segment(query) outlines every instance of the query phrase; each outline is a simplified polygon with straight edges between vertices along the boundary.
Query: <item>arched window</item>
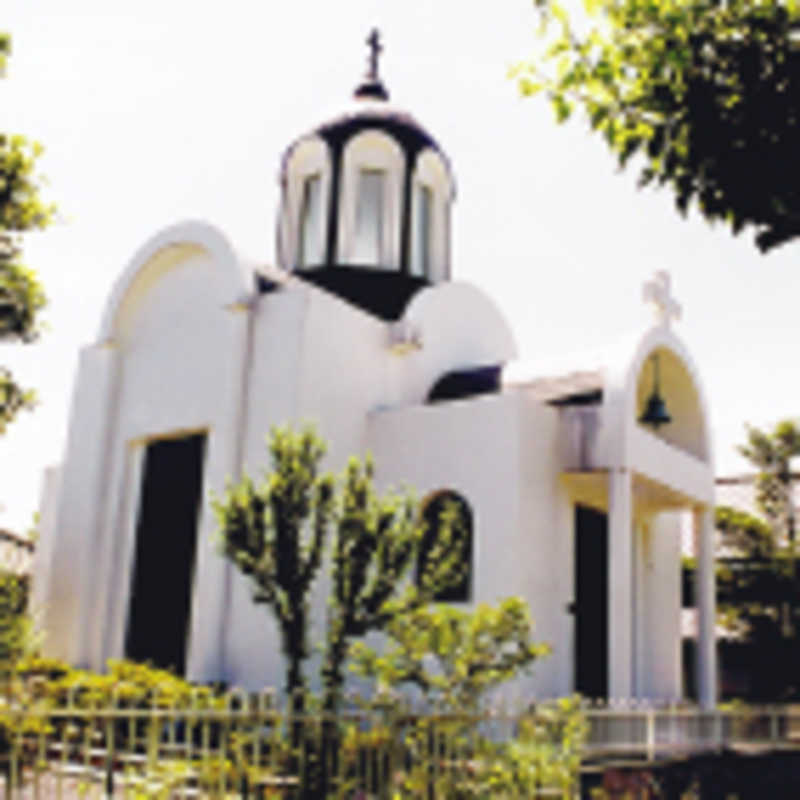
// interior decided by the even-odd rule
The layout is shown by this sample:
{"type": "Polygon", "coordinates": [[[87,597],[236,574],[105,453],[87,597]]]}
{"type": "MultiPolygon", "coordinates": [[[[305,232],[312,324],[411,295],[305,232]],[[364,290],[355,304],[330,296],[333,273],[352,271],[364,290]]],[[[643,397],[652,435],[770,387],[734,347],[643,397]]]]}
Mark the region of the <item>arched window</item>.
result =
{"type": "Polygon", "coordinates": [[[413,242],[411,268],[411,275],[427,278],[430,274],[432,241],[432,192],[429,186],[417,183],[415,187],[414,197],[412,202],[413,212],[413,242]]]}
{"type": "Polygon", "coordinates": [[[322,180],[320,174],[314,174],[306,177],[303,183],[303,190],[300,219],[297,264],[302,267],[313,266],[322,263],[323,258],[321,236],[320,237],[322,208],[321,191],[322,180]]]}
{"type": "Polygon", "coordinates": [[[456,561],[460,570],[459,578],[455,583],[436,593],[433,599],[439,602],[468,602],[471,598],[473,562],[473,515],[469,505],[463,496],[451,490],[443,490],[436,493],[423,504],[421,515],[424,528],[416,572],[416,581],[419,586],[423,574],[441,558],[440,547],[440,533],[448,528],[454,538],[458,552],[456,561]]]}
{"type": "Polygon", "coordinates": [[[354,252],[356,261],[363,265],[380,265],[385,247],[384,221],[385,171],[381,169],[360,169],[359,174],[354,252]]]}

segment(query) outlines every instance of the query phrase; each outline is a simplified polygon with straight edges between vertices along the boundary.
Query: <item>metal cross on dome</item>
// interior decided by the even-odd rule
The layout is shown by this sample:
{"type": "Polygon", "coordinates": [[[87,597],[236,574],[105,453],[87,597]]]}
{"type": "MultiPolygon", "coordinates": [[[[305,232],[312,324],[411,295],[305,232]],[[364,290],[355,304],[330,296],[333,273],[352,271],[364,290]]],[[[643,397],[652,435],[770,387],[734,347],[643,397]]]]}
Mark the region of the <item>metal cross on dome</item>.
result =
{"type": "Polygon", "coordinates": [[[645,282],[643,286],[643,299],[654,304],[658,323],[668,327],[673,319],[679,320],[682,315],[682,309],[680,305],[673,297],[671,293],[671,278],[668,272],[664,270],[660,270],[655,273],[654,278],[645,282]]]}
{"type": "Polygon", "coordinates": [[[366,41],[370,49],[368,77],[372,80],[378,80],[378,60],[383,49],[380,39],[380,33],[377,28],[373,28],[366,41]]]}

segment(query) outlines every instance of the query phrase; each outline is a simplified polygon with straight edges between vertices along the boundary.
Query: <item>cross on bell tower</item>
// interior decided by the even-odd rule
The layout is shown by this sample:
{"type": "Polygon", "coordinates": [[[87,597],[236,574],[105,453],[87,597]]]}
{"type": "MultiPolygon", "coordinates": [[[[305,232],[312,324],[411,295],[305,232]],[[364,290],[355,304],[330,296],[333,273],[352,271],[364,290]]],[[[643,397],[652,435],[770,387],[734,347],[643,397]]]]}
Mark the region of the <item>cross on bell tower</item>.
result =
{"type": "Polygon", "coordinates": [[[682,309],[680,305],[671,294],[671,278],[668,272],[664,270],[660,270],[655,273],[654,278],[645,282],[643,286],[643,298],[645,302],[650,302],[655,306],[657,323],[669,327],[672,319],[679,320],[682,315],[682,309]]]}

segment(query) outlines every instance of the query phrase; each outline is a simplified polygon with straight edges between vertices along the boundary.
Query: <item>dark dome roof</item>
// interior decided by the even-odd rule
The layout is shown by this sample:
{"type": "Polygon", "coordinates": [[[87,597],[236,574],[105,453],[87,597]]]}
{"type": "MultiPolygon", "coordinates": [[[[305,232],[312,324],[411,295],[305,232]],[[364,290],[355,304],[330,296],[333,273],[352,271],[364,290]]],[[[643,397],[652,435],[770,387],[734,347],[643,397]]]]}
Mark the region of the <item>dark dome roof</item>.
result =
{"type": "Polygon", "coordinates": [[[382,98],[371,82],[363,82],[355,91],[353,100],[338,112],[293,141],[285,151],[281,160],[281,179],[285,174],[287,165],[295,148],[302,142],[311,137],[320,137],[332,146],[343,146],[349,139],[365,130],[375,129],[383,131],[396,140],[405,152],[414,154],[426,148],[434,149],[445,163],[452,178],[449,160],[436,140],[412,114],[388,101],[388,94],[380,83],[379,88],[385,92],[386,99],[382,98]]]}

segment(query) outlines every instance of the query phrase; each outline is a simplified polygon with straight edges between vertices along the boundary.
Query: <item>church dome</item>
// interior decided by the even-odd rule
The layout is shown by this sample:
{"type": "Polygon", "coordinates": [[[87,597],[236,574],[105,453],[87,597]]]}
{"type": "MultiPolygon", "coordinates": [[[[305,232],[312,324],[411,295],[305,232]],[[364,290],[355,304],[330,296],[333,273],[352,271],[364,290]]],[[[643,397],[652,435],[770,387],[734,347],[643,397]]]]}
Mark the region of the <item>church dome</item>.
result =
{"type": "MultiPolygon", "coordinates": [[[[405,305],[398,287],[405,286],[411,296],[412,289],[450,279],[450,210],[454,195],[454,182],[449,161],[436,140],[410,113],[390,103],[389,93],[377,71],[381,47],[376,30],[367,40],[371,50],[368,71],[346,108],[296,139],[283,154],[280,173],[281,205],[278,226],[278,259],[281,266],[329,288],[349,275],[348,283],[370,281],[366,276],[375,272],[391,278],[372,277],[371,284],[394,296],[395,305],[405,305]]],[[[401,308],[382,315],[395,317],[401,308]]]]}

